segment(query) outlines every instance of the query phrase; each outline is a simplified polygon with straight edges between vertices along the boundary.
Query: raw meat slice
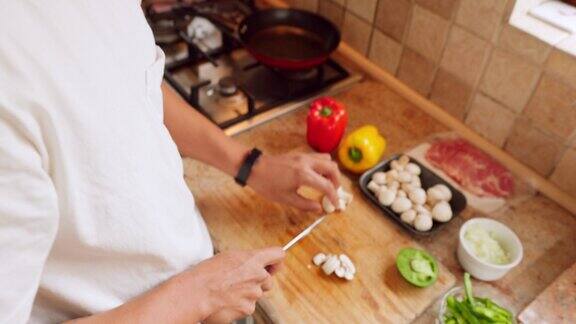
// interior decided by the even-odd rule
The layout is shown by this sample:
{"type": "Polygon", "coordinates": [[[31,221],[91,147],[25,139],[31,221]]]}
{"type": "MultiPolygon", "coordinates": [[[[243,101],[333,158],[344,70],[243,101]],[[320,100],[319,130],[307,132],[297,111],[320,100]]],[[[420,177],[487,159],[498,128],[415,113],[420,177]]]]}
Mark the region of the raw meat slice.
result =
{"type": "Polygon", "coordinates": [[[514,186],[514,182],[512,174],[503,166],[485,153],[465,140],[460,138],[454,139],[444,139],[434,142],[426,153],[426,159],[434,166],[441,170],[467,190],[478,196],[508,197],[512,193],[514,186]]]}

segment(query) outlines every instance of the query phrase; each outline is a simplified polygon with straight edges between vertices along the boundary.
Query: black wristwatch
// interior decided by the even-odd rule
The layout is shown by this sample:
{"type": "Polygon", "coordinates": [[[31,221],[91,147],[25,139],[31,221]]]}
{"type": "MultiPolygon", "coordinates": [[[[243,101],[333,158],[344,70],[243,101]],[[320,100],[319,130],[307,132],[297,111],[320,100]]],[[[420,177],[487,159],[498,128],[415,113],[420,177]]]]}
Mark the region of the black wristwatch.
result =
{"type": "Polygon", "coordinates": [[[255,163],[262,154],[260,150],[254,147],[246,157],[237,174],[235,178],[235,182],[244,187],[247,183],[247,180],[251,173],[251,171],[255,163]]]}

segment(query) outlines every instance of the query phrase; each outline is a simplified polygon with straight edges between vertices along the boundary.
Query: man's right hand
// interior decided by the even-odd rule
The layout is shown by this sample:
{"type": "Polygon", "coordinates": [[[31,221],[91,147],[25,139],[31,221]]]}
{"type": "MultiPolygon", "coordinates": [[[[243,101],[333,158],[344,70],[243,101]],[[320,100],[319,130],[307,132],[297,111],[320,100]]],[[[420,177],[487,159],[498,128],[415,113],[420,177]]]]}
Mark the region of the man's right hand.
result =
{"type": "Polygon", "coordinates": [[[157,287],[112,310],[73,320],[67,323],[171,323],[197,323],[203,321],[214,323],[228,323],[234,320],[248,316],[254,312],[256,303],[261,296],[272,287],[272,277],[286,255],[280,247],[271,247],[257,250],[224,252],[202,262],[194,267],[171,278],[157,287]]]}
{"type": "Polygon", "coordinates": [[[208,298],[210,313],[206,321],[212,323],[228,323],[236,319],[245,317],[253,313],[257,302],[265,292],[272,288],[272,275],[284,258],[285,254],[281,248],[276,247],[257,250],[224,252],[200,263],[190,270],[183,274],[185,281],[189,280],[193,283],[191,289],[197,289],[208,298]]]}

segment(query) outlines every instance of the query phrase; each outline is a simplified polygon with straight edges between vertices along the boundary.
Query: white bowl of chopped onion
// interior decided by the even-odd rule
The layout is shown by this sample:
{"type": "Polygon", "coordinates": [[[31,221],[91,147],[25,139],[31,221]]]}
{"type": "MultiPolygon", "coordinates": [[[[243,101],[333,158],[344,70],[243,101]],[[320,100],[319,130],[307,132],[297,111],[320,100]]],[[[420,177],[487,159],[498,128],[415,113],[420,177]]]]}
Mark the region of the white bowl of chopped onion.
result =
{"type": "Polygon", "coordinates": [[[464,269],[477,279],[487,281],[491,281],[500,279],[510,270],[519,264],[523,256],[523,247],[517,235],[507,226],[497,221],[487,218],[473,218],[464,223],[461,227],[459,233],[458,258],[460,263],[464,269]]]}

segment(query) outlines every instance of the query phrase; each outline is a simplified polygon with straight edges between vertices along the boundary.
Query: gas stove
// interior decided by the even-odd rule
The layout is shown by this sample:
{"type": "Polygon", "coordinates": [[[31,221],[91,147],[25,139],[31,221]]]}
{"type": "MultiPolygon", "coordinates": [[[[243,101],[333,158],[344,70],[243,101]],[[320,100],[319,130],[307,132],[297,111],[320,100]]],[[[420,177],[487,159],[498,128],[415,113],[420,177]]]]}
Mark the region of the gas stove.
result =
{"type": "Polygon", "coordinates": [[[302,71],[290,71],[273,69],[259,63],[243,48],[236,35],[237,26],[248,15],[256,9],[252,1],[234,0],[188,0],[174,1],[165,0],[160,2],[153,1],[144,8],[158,45],[162,47],[167,57],[164,78],[188,103],[230,135],[236,134],[298,108],[318,96],[332,94],[347,87],[361,79],[360,75],[351,72],[332,59],[313,69],[302,71]]]}

